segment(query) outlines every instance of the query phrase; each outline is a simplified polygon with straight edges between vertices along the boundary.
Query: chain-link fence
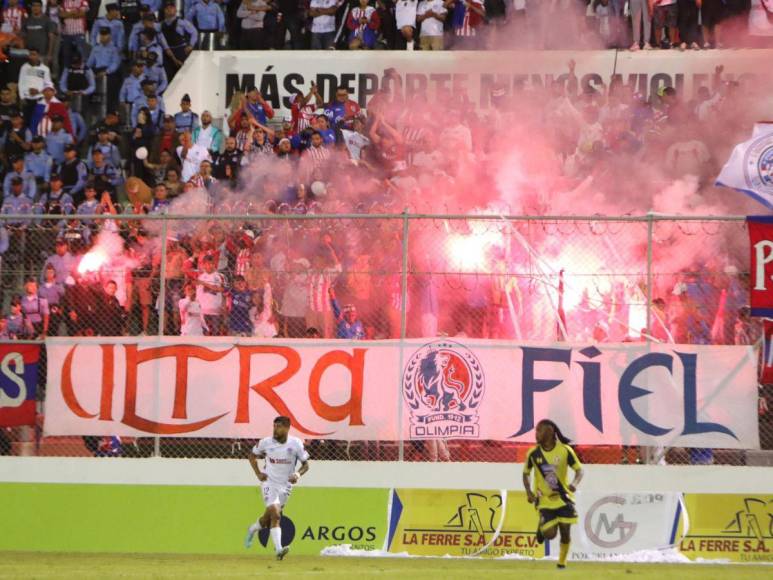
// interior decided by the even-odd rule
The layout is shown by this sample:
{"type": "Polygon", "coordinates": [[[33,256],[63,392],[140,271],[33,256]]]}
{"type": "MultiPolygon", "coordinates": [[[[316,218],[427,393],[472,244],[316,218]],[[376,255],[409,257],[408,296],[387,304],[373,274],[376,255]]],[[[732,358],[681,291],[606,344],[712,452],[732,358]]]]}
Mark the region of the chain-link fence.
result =
{"type": "MultiPolygon", "coordinates": [[[[42,215],[0,215],[0,278],[2,285],[2,340],[40,341],[45,336],[229,335],[268,338],[336,337],[329,290],[340,304],[356,308],[363,329],[345,338],[368,340],[443,336],[538,341],[619,342],[654,341],[683,344],[757,344],[761,331],[746,309],[748,244],[742,218],[671,218],[659,216],[609,218],[359,214],[315,215],[313,206],[300,215],[291,208],[247,204],[236,208],[217,207],[219,215],[163,216],[133,206],[122,213],[42,215]],[[205,281],[204,291],[214,308],[198,314],[181,307],[196,292],[194,281],[205,281]],[[47,300],[49,315],[45,317],[35,296],[47,300]]],[[[2,429],[1,453],[82,456],[243,457],[252,442],[244,440],[174,438],[42,437],[42,415],[36,428],[2,429]]],[[[510,442],[461,440],[443,443],[411,442],[314,441],[309,443],[313,459],[516,462],[522,460],[527,446],[510,442]]],[[[584,461],[592,463],[641,462],[755,464],[758,454],[736,450],[647,449],[596,446],[579,449],[584,461]]],[[[764,449],[773,448],[773,419],[770,387],[760,385],[760,438],[764,449]]],[[[39,399],[45,394],[43,375],[39,399]]]]}

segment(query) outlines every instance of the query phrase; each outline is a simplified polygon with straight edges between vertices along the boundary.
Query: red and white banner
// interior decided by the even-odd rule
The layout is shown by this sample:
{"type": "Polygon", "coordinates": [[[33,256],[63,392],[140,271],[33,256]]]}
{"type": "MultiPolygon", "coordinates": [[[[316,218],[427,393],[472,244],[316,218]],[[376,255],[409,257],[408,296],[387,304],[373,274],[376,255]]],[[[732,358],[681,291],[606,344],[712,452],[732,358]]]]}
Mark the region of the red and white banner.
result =
{"type": "Polygon", "coordinates": [[[193,342],[172,338],[112,339],[48,338],[48,384],[44,429],[48,435],[156,435],[237,438],[255,438],[269,432],[275,415],[290,415],[295,433],[301,437],[352,440],[430,439],[434,438],[533,441],[535,424],[544,417],[552,418],[579,444],[611,444],[743,448],[758,448],[756,361],[752,347],[667,345],[638,343],[597,345],[537,344],[477,340],[395,341],[366,342],[289,340],[260,342],[251,339],[201,338],[193,342]]]}
{"type": "Polygon", "coordinates": [[[750,298],[751,314],[754,316],[773,317],[773,216],[751,216],[746,218],[750,241],[750,298]]]}

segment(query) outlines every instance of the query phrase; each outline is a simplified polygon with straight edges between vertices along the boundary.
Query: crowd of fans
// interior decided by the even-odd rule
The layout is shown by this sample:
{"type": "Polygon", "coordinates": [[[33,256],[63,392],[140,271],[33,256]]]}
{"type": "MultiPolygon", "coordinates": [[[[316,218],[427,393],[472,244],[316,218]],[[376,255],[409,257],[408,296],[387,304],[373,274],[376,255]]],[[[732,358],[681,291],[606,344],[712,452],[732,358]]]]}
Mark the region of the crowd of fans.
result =
{"type": "MultiPolygon", "coordinates": [[[[462,93],[402,98],[397,72],[363,110],[343,86],[327,101],[313,83],[293,97],[291,115],[279,116],[255,86],[235,96],[227,123],[222,127],[186,95],[179,104],[164,102],[163,92],[192,50],[210,45],[243,49],[294,48],[409,48],[426,50],[499,46],[503,27],[514,26],[525,46],[559,48],[575,41],[638,48],[708,48],[722,45],[721,27],[749,9],[741,3],[685,0],[515,2],[442,0],[357,2],[235,0],[145,4],[129,1],[99,5],[85,0],[6,0],[2,13],[0,84],[0,144],[4,170],[2,214],[20,216],[0,223],[1,339],[29,339],[55,335],[102,336],[156,334],[209,335],[367,339],[400,337],[403,329],[402,310],[407,308],[406,335],[621,341],[643,336],[626,311],[642,295],[617,285],[569,314],[550,310],[551,297],[532,271],[524,271],[525,251],[500,243],[486,249],[486,258],[464,274],[446,257],[450,225],[412,233],[406,303],[403,298],[401,221],[290,222],[260,218],[268,214],[389,213],[415,207],[477,209],[491,202],[499,188],[517,148],[533,174],[518,190],[518,212],[546,214],[558,192],[617,196],[619,213],[630,211],[643,184],[693,178],[698,193],[710,195],[709,183],[729,147],[755,121],[755,88],[724,80],[720,66],[711,82],[689,96],[669,87],[647,96],[624,84],[581,89],[571,61],[567,81],[521,91],[495,85],[489,95],[492,108],[481,113],[462,93]],[[214,214],[211,220],[176,220],[164,226],[145,216],[199,211],[214,214]],[[245,220],[216,220],[217,213],[245,214],[245,220]]],[[[652,337],[670,343],[751,344],[760,334],[744,306],[746,279],[731,267],[694,260],[660,278],[654,292],[652,337]]]]}
{"type": "MultiPolygon", "coordinates": [[[[496,191],[503,171],[509,171],[508,144],[519,143],[528,135],[532,188],[550,176],[549,190],[580,195],[590,181],[596,193],[622,194],[627,180],[632,200],[640,179],[676,180],[690,176],[700,188],[710,182],[725,145],[734,141],[726,128],[705,121],[734,115],[755,94],[751,88],[723,80],[720,66],[710,86],[700,88],[691,101],[667,87],[647,99],[624,84],[581,91],[570,61],[568,80],[540,89],[511,92],[493,86],[490,112],[478,113],[464,95],[448,93],[431,102],[422,94],[406,102],[388,84],[361,109],[343,87],[326,104],[314,84],[294,96],[292,114],[280,119],[255,86],[234,98],[228,124],[222,130],[185,95],[174,115],[161,111],[154,86],[136,61],[128,81],[144,88],[128,112],[132,128],[125,132],[120,114],[110,111],[80,143],[75,135],[79,116],[55,96],[55,87],[42,80],[39,103],[17,102],[10,87],[0,92],[0,115],[5,114],[4,153],[8,161],[1,213],[23,216],[3,221],[0,234],[4,304],[8,313],[1,335],[15,339],[64,334],[84,336],[156,333],[162,318],[166,334],[355,338],[393,338],[401,335],[402,249],[399,222],[345,224],[259,220],[171,221],[163,244],[159,222],[141,216],[191,212],[243,214],[386,213],[417,206],[438,191],[468,212],[491,200],[469,195],[470,191],[496,191]],[[109,244],[99,265],[84,265],[84,254],[109,244]],[[61,219],[35,218],[39,214],[62,215],[61,219]],[[434,115],[438,103],[447,114],[434,115]]],[[[545,314],[547,295],[533,275],[522,275],[518,251],[496,244],[456,288],[443,289],[444,280],[431,274],[460,270],[446,257],[448,239],[426,241],[433,251],[411,248],[407,309],[412,308],[406,331],[415,337],[445,334],[498,338],[555,338],[555,312],[545,314]],[[516,323],[508,313],[509,299],[522,319],[516,323]]],[[[752,342],[754,331],[733,332],[734,323],[752,324],[740,315],[745,289],[739,276],[718,275],[687,285],[683,275],[663,281],[652,296],[665,298],[663,340],[674,342],[733,343],[738,335],[752,342]],[[713,335],[722,290],[733,295],[721,313],[726,329],[713,335]]],[[[597,323],[613,327],[610,311],[625,320],[621,305],[641,300],[611,286],[596,315],[569,329],[569,338],[590,339],[597,323]]],[[[544,192],[520,189],[522,213],[545,213],[544,192]]],[[[627,339],[641,331],[618,325],[617,331],[604,331],[610,341],[627,339]]],[[[33,51],[25,68],[45,67],[33,51]]],[[[688,272],[706,265],[686,262],[677,271],[688,272]]],[[[749,123],[734,116],[737,131],[748,130],[749,123]]]]}

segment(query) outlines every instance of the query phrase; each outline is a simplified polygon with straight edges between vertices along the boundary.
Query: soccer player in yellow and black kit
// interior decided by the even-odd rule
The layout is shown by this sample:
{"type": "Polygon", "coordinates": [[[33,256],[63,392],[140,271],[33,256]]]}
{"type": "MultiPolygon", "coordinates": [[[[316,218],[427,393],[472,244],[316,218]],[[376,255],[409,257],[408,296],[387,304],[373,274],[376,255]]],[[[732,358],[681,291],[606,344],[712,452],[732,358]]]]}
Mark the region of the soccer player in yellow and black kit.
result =
{"type": "Polygon", "coordinates": [[[558,564],[559,569],[565,568],[570,546],[570,530],[571,524],[577,523],[577,513],[575,508],[574,493],[583,476],[582,466],[570,444],[570,440],[563,435],[557,425],[546,418],[538,423],[536,429],[537,445],[529,450],[524,466],[523,481],[529,503],[533,503],[539,511],[540,517],[537,532],[537,538],[540,543],[555,538],[560,530],[560,550],[558,564]],[[571,467],[575,473],[572,483],[568,482],[568,471],[571,467]],[[533,490],[530,479],[532,469],[535,473],[535,481],[533,490]]]}

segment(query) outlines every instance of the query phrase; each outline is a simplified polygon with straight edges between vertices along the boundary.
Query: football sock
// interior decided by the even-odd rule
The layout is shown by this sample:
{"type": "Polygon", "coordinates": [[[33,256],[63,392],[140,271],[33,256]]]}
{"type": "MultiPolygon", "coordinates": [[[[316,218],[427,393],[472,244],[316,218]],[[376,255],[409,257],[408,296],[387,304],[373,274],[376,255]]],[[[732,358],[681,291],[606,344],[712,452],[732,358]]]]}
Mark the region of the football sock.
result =
{"type": "Polygon", "coordinates": [[[570,547],[570,543],[560,543],[560,548],[558,564],[562,566],[566,566],[567,559],[569,552],[570,547]]]}
{"type": "Polygon", "coordinates": [[[250,526],[250,531],[257,533],[262,529],[259,518],[255,523],[250,526]]]}
{"type": "Polygon", "coordinates": [[[281,527],[272,527],[270,530],[270,535],[276,551],[277,553],[282,550],[281,537],[281,527]]]}

